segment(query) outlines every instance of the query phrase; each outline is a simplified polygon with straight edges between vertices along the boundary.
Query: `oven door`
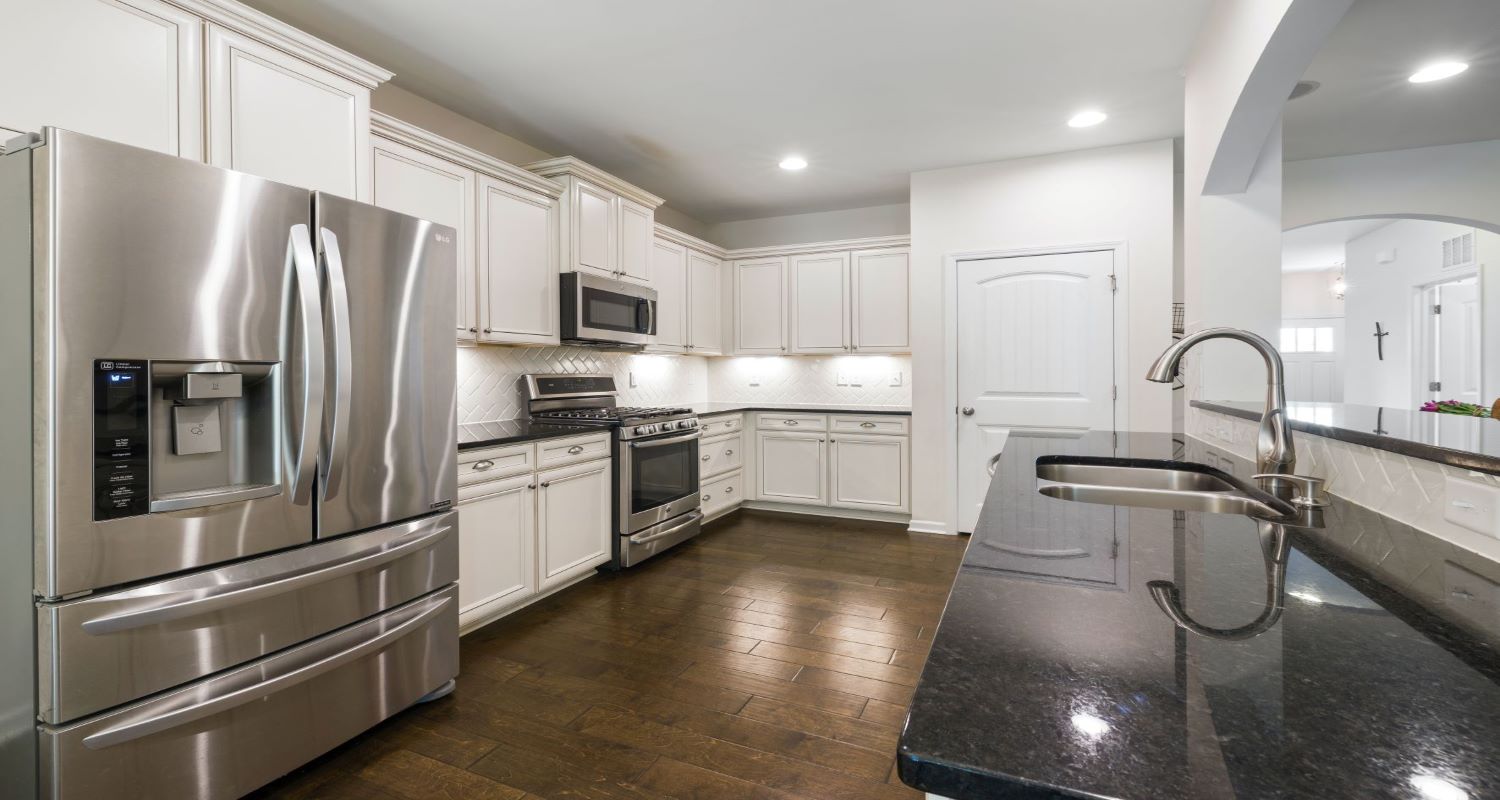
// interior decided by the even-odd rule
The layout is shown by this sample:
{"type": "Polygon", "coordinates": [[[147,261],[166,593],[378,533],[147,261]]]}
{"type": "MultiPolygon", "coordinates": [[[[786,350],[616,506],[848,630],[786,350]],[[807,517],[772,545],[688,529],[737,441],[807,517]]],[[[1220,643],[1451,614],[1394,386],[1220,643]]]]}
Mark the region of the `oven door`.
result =
{"type": "Polygon", "coordinates": [[[574,272],[562,274],[562,335],[564,339],[588,342],[620,343],[645,345],[653,342],[656,334],[656,292],[652,289],[619,281],[574,272]]]}
{"type": "Polygon", "coordinates": [[[628,535],[698,508],[700,504],[699,432],[685,433],[652,439],[620,442],[620,485],[619,534],[628,535]]]}

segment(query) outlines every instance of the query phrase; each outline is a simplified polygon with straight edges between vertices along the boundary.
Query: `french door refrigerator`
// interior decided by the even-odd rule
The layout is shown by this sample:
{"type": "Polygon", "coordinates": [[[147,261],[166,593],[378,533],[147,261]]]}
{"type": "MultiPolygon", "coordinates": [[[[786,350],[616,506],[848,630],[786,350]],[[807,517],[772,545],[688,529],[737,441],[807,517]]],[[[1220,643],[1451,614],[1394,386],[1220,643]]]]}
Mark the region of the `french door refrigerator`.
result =
{"type": "Polygon", "coordinates": [[[231,798],[249,792],[432,693],[445,691],[458,669],[455,361],[451,342],[457,257],[452,229],[371,206],[49,127],[0,147],[0,343],[6,378],[0,385],[0,488],[7,530],[0,540],[0,727],[0,793],[51,798],[231,798]]]}

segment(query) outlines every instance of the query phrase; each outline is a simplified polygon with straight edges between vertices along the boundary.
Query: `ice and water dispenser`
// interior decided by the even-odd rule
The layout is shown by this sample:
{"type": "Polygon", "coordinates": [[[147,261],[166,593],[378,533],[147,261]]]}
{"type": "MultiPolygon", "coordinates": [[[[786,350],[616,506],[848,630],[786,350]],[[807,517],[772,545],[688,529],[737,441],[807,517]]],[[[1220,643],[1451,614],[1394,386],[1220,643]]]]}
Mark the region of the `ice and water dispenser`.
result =
{"type": "Polygon", "coordinates": [[[95,520],[105,520],[148,513],[169,512],[271,496],[281,492],[278,450],[279,406],[277,400],[278,365],[265,363],[102,360],[96,362],[95,391],[95,520]]]}

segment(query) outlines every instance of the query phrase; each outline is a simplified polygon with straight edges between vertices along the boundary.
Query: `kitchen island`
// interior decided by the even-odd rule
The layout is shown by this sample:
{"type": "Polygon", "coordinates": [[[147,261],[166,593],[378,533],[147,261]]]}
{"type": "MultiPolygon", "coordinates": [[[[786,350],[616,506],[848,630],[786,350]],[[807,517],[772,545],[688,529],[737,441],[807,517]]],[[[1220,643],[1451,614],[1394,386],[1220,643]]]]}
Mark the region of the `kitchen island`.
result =
{"type": "Polygon", "coordinates": [[[1379,797],[1484,798],[1500,793],[1500,599],[1500,565],[1335,497],[1317,527],[1281,526],[1286,548],[1278,571],[1264,544],[1273,527],[1244,516],[1089,504],[1045,497],[1037,491],[1036,458],[1057,455],[1194,460],[1248,479],[1253,465],[1199,442],[1159,434],[1095,432],[1071,437],[1011,435],[949,598],[899,744],[898,767],[903,782],[935,795],[953,798],[1374,798],[1379,797]],[[1179,626],[1147,588],[1169,581],[1180,601],[1179,626]]]}

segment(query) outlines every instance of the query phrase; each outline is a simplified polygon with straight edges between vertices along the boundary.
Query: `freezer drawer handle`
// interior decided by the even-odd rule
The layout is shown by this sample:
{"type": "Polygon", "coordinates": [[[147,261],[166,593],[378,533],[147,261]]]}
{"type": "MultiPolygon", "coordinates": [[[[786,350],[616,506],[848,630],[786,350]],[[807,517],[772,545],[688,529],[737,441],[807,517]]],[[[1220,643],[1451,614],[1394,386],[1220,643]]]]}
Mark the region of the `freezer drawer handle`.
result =
{"type": "Polygon", "coordinates": [[[323,449],[324,456],[322,466],[324,500],[331,500],[339,494],[348,458],[349,432],[352,398],[352,352],[349,301],[341,253],[336,235],[327,228],[319,228],[319,237],[327,278],[327,293],[334,347],[333,384],[334,404],[326,425],[327,441],[323,449]]]}
{"type": "Polygon", "coordinates": [[[112,727],[84,738],[83,744],[92,751],[126,743],[238,707],[305,682],[349,663],[387,648],[403,637],[420,628],[437,615],[452,601],[450,596],[429,599],[425,604],[401,611],[415,614],[392,628],[346,650],[296,668],[275,678],[198,703],[141,720],[112,727]]]}
{"type": "MultiPolygon", "coordinates": [[[[305,328],[302,340],[302,358],[305,370],[301,402],[303,430],[301,440],[295,447],[296,456],[292,468],[292,484],[291,501],[298,506],[308,502],[315,471],[313,467],[321,437],[323,390],[325,380],[324,343],[319,283],[309,231],[307,225],[299,224],[290,228],[285,267],[298,290],[298,312],[305,328]]],[[[291,341],[289,332],[285,340],[291,341]]]]}
{"type": "Polygon", "coordinates": [[[429,531],[409,533],[397,538],[357,552],[339,560],[289,576],[268,580],[244,581],[216,587],[205,594],[195,591],[179,592],[180,601],[171,602],[171,594],[165,598],[168,602],[147,608],[106,615],[82,623],[82,629],[92,635],[106,635],[192,616],[234,605],[287,593],[396,560],[433,544],[453,528],[450,524],[429,531]]]}

